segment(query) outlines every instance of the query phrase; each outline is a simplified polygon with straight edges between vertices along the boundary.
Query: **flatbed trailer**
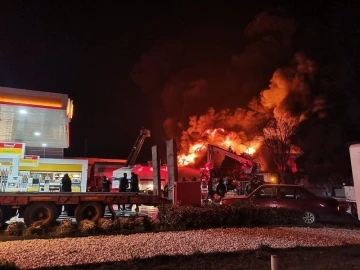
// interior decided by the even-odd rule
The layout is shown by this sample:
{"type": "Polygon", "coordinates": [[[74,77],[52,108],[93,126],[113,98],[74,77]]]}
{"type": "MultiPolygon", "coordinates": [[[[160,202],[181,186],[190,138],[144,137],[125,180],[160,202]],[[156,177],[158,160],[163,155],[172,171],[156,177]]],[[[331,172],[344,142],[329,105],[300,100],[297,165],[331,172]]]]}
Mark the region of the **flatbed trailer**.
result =
{"type": "Polygon", "coordinates": [[[62,207],[65,206],[68,216],[74,216],[77,222],[84,220],[89,220],[96,221],[104,216],[105,208],[107,205],[112,215],[112,219],[116,219],[116,214],[111,205],[130,204],[140,204],[158,206],[156,205],[170,203],[170,201],[159,196],[129,192],[118,192],[120,193],[104,192],[70,193],[65,192],[55,193],[51,192],[47,193],[18,193],[4,193],[0,194],[0,225],[18,213],[20,218],[24,218],[24,221],[27,226],[35,222],[40,222],[45,226],[51,226],[56,220],[62,212],[62,207]]]}

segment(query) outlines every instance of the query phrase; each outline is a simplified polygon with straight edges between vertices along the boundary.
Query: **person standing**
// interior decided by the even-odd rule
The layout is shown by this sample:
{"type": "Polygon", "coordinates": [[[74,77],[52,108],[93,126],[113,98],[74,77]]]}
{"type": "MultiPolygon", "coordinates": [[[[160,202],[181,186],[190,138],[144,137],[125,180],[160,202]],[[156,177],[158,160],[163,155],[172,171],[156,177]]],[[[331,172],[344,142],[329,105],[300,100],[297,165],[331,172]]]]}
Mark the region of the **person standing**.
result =
{"type": "MultiPolygon", "coordinates": [[[[68,174],[66,173],[63,177],[61,181],[62,182],[61,191],[62,192],[72,192],[71,186],[72,184],[72,182],[68,174]]],[[[68,205],[64,205],[64,213],[65,211],[68,215],[69,209],[68,205]]]]}
{"type": "Polygon", "coordinates": [[[227,191],[226,186],[224,183],[224,181],[221,177],[219,181],[219,182],[216,188],[216,193],[219,197],[220,195],[220,199],[224,197],[227,191]]]}
{"type": "MultiPolygon", "coordinates": [[[[129,185],[127,177],[127,173],[124,173],[122,178],[120,180],[119,192],[126,192],[127,189],[129,185]]],[[[123,206],[122,210],[125,210],[125,204],[123,204],[123,206]]]]}
{"type": "Polygon", "coordinates": [[[61,181],[62,183],[62,192],[72,192],[71,186],[72,184],[72,182],[68,174],[66,173],[63,177],[61,181]]]}
{"type": "MultiPolygon", "coordinates": [[[[140,191],[139,188],[139,180],[138,175],[133,172],[131,174],[131,186],[130,191],[133,192],[138,193],[140,191]]],[[[138,212],[139,210],[139,208],[137,204],[136,205],[135,211],[138,212]]],[[[131,210],[133,205],[133,204],[131,204],[130,207],[131,210]]]]}
{"type": "Polygon", "coordinates": [[[102,192],[110,192],[110,189],[111,183],[107,178],[106,176],[103,176],[102,187],[102,192]]]}

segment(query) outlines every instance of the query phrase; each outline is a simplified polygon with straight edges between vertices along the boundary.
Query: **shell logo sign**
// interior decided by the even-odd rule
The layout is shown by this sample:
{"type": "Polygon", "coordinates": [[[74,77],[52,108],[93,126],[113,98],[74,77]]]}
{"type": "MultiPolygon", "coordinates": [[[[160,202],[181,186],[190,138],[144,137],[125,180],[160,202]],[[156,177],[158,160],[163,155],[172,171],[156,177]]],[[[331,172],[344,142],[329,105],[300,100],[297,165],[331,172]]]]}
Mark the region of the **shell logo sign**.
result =
{"type": "Polygon", "coordinates": [[[23,158],[24,156],[25,148],[25,144],[23,143],[5,142],[0,142],[0,157],[7,158],[23,158]]]}
{"type": "Polygon", "coordinates": [[[19,166],[36,167],[40,166],[39,165],[39,156],[31,155],[24,155],[24,158],[20,159],[19,164],[19,166]]]}

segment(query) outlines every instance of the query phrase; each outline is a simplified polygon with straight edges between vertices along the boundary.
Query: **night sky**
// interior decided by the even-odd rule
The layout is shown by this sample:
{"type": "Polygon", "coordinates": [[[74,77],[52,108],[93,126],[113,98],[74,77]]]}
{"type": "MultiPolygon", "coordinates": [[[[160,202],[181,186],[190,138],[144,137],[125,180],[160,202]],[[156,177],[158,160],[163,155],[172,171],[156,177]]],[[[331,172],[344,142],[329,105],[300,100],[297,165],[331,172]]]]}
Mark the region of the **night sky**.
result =
{"type": "MultiPolygon", "coordinates": [[[[278,6],[279,2],[253,1],[157,1],[121,1],[103,1],[108,4],[100,4],[100,1],[69,1],[67,5],[62,1],[36,1],[36,4],[23,4],[19,1],[2,1],[0,15],[0,86],[52,92],[67,93],[74,101],[75,107],[74,118],[71,123],[71,137],[70,148],[65,151],[66,156],[84,156],[85,137],[87,140],[87,156],[107,158],[126,158],[142,126],[150,128],[153,132],[154,136],[146,141],[139,159],[146,162],[151,156],[150,146],[162,142],[164,146],[166,137],[161,125],[167,115],[156,109],[162,105],[156,102],[158,92],[145,93],[132,77],[133,67],[141,58],[144,53],[150,51],[153,46],[183,36],[189,39],[198,32],[212,33],[212,40],[218,40],[222,52],[213,50],[212,54],[224,55],[224,59],[230,59],[232,53],[242,49],[244,41],[243,34],[244,28],[259,12],[272,7],[278,6]]],[[[351,99],[359,100],[358,82],[359,60],[356,50],[359,27],[355,15],[355,1],[327,1],[323,6],[314,1],[286,1],[283,6],[295,21],[305,27],[311,25],[321,25],[322,29],[318,31],[331,40],[341,39],[341,47],[330,49],[336,51],[341,50],[346,58],[346,87],[351,99]],[[337,33],[342,33],[343,37],[337,37],[337,33]]],[[[300,31],[296,37],[297,41],[294,50],[305,50],[316,58],[317,53],[327,49],[321,43],[322,36],[315,35],[311,43],[300,41],[305,34],[300,31]]],[[[194,49],[188,54],[190,59],[202,50],[194,49]]],[[[263,87],[267,87],[272,72],[267,77],[263,87]]],[[[204,51],[209,45],[209,40],[204,40],[204,51]]],[[[189,61],[185,63],[188,68],[195,64],[189,61]]],[[[228,105],[223,101],[222,106],[228,105]]]]}

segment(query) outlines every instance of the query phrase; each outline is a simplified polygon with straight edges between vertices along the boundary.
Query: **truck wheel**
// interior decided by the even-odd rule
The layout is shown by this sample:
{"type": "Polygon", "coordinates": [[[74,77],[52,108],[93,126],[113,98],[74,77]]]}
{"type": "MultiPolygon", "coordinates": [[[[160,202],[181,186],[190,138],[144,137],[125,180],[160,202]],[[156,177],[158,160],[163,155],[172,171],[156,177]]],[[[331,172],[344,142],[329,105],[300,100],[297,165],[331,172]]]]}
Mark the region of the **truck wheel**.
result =
{"type": "Polygon", "coordinates": [[[39,221],[41,221],[42,225],[45,227],[51,226],[56,220],[57,216],[57,211],[56,206],[52,203],[33,203],[26,207],[26,208],[24,212],[24,220],[25,224],[29,227],[32,223],[39,221]]]}
{"type": "Polygon", "coordinates": [[[75,210],[75,218],[77,222],[79,222],[83,220],[90,220],[95,222],[104,216],[105,208],[105,207],[102,203],[96,202],[84,202],[77,206],[75,210]]]}

